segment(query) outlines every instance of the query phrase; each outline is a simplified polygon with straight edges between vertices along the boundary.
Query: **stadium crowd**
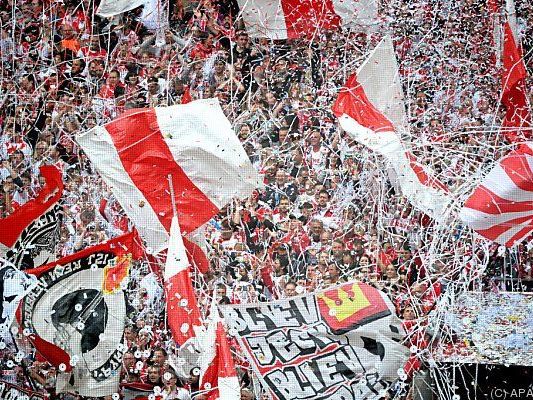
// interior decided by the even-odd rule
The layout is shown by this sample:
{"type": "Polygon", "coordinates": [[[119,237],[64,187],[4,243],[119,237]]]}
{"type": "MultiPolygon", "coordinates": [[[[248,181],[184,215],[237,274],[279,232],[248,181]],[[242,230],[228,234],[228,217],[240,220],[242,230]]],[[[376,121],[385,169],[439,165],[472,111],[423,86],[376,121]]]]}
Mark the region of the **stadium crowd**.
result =
{"type": "MultiPolygon", "coordinates": [[[[0,4],[1,37],[0,146],[0,213],[3,218],[35,196],[42,184],[37,168],[52,163],[62,170],[66,188],[62,202],[65,214],[57,256],[64,256],[118,235],[129,227],[125,214],[77,144],[74,136],[134,108],[179,104],[202,98],[217,97],[251,160],[264,178],[265,189],[224,208],[207,229],[211,268],[205,276],[194,276],[200,302],[206,309],[211,295],[221,303],[241,303],[281,299],[358,278],[388,293],[409,331],[433,309],[437,298],[451,282],[485,264],[487,273],[476,281],[476,289],[491,290],[502,285],[501,276],[515,288],[532,279],[533,248],[525,243],[511,252],[493,245],[482,251],[464,239],[464,229],[457,224],[439,245],[433,246],[439,233],[430,219],[413,208],[389,181],[385,164],[341,131],[330,109],[340,87],[385,33],[393,36],[405,95],[410,129],[406,134],[415,154],[436,171],[439,178],[451,188],[466,188],[470,177],[480,173],[508,147],[497,126],[505,110],[499,105],[500,83],[494,63],[494,46],[484,0],[418,1],[382,0],[378,26],[317,30],[313,37],[278,41],[250,38],[247,33],[233,1],[171,1],[161,30],[142,18],[142,7],[126,13],[119,18],[105,19],[95,15],[96,1],[2,0],[0,4]]],[[[169,368],[170,338],[165,328],[160,273],[155,265],[144,264],[135,269],[128,293],[134,309],[125,337],[129,348],[123,359],[122,383],[141,383],[161,388],[162,399],[199,399],[197,377],[185,379],[169,368]]],[[[77,399],[74,395],[54,395],[55,369],[45,362],[34,361],[28,348],[24,362],[28,368],[16,367],[8,379],[26,387],[30,376],[36,388],[60,399],[77,399]]],[[[528,50],[533,33],[533,4],[517,1],[518,25],[530,69],[533,65],[528,50]]],[[[237,354],[244,399],[259,398],[247,373],[247,363],[237,354]]],[[[428,339],[417,334],[406,341],[420,346],[428,339]]],[[[15,356],[4,351],[3,370],[15,356]]],[[[412,368],[420,368],[420,360],[409,360],[412,368]]]]}

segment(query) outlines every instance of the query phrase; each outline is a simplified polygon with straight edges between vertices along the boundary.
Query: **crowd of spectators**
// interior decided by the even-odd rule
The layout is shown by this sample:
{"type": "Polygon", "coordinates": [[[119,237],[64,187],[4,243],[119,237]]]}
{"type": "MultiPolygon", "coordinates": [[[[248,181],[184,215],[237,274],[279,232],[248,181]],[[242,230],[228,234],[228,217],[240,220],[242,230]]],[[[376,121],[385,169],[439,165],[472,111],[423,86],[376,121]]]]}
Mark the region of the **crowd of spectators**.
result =
{"type": "MultiPolygon", "coordinates": [[[[2,0],[0,4],[0,128],[0,213],[3,218],[35,196],[41,187],[38,166],[54,163],[63,173],[65,186],[63,222],[58,256],[63,256],[115,236],[128,228],[126,216],[77,144],[74,136],[134,108],[179,104],[202,98],[217,97],[251,160],[263,177],[266,189],[254,193],[248,200],[232,202],[208,225],[211,267],[207,275],[194,277],[200,303],[207,308],[209,297],[215,293],[220,303],[244,303],[290,297],[357,278],[387,292],[405,321],[424,319],[450,281],[464,278],[475,289],[492,290],[496,287],[519,290],[532,278],[533,248],[525,243],[511,251],[484,245],[457,223],[444,229],[413,208],[389,181],[385,164],[342,132],[330,110],[340,86],[386,33],[392,36],[397,54],[410,129],[404,133],[413,150],[451,189],[467,191],[487,166],[510,148],[497,129],[505,110],[499,105],[500,87],[487,9],[484,0],[405,1],[381,0],[378,25],[318,32],[311,38],[276,41],[249,38],[234,1],[170,1],[157,29],[144,18],[142,7],[109,20],[96,16],[94,1],[2,0]],[[107,212],[100,212],[104,200],[107,212]],[[488,273],[476,275],[484,267],[488,273]]],[[[198,388],[197,377],[185,379],[169,368],[169,338],[165,331],[158,268],[145,263],[136,270],[129,293],[135,309],[125,336],[130,349],[123,358],[122,383],[143,383],[161,388],[164,399],[189,399],[198,388]]],[[[56,370],[46,363],[34,361],[26,372],[11,376],[13,381],[28,386],[28,373],[36,386],[53,394],[56,370]]],[[[532,64],[533,6],[526,1],[517,1],[518,26],[529,68],[532,64]]],[[[255,397],[245,361],[239,361],[244,399],[255,397]]]]}

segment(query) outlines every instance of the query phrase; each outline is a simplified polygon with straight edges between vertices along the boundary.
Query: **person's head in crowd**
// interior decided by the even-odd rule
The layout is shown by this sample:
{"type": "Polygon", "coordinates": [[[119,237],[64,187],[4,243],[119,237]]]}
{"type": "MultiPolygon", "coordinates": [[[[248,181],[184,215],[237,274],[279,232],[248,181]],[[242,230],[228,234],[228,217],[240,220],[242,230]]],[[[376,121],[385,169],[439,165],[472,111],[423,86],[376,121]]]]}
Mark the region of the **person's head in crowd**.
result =
{"type": "Polygon", "coordinates": [[[241,391],[240,396],[241,400],[252,400],[254,399],[254,395],[252,391],[250,389],[246,388],[242,388],[241,391]]]}
{"type": "Polygon", "coordinates": [[[94,59],[90,61],[89,66],[88,68],[90,77],[94,79],[102,79],[104,75],[105,69],[104,61],[101,59],[94,59]]]}
{"type": "Polygon", "coordinates": [[[312,215],[314,209],[313,205],[309,202],[305,202],[300,206],[300,210],[301,214],[300,220],[305,224],[309,221],[312,215]]]}
{"type": "Polygon", "coordinates": [[[286,283],[284,289],[284,297],[286,297],[286,298],[295,296],[297,294],[296,289],[297,286],[295,282],[291,281],[290,281],[286,283]]]}
{"type": "Polygon", "coordinates": [[[134,370],[136,361],[134,354],[129,351],[123,354],[123,366],[124,370],[129,372],[134,370]]]}
{"type": "Polygon", "coordinates": [[[317,205],[319,209],[322,209],[327,208],[330,198],[329,192],[325,189],[323,189],[319,191],[318,196],[317,205]]]}
{"type": "Polygon", "coordinates": [[[420,299],[425,295],[427,288],[426,284],[422,282],[415,282],[411,287],[411,295],[418,299],[420,299]]]}
{"type": "Polygon", "coordinates": [[[145,325],[144,327],[145,323],[144,319],[138,319],[138,321],[142,321],[141,325],[143,325],[143,327],[139,330],[137,340],[137,345],[140,347],[144,348],[148,348],[153,336],[153,334],[151,330],[146,326],[145,325]]]}
{"type": "Polygon", "coordinates": [[[96,116],[92,113],[88,115],[87,116],[84,121],[84,122],[86,129],[90,129],[96,126],[97,124],[96,116]]]}
{"type": "Polygon", "coordinates": [[[346,270],[352,270],[354,266],[355,262],[355,258],[351,251],[343,251],[342,256],[342,264],[346,270]]]}
{"type": "Polygon", "coordinates": [[[408,304],[404,306],[404,307],[401,314],[402,314],[402,318],[407,321],[416,319],[417,317],[414,306],[410,304],[408,304]]]}
{"type": "Polygon", "coordinates": [[[326,270],[331,260],[330,254],[326,251],[322,251],[317,255],[318,264],[317,264],[320,269],[324,271],[326,270]]]}
{"type": "Polygon", "coordinates": [[[157,366],[153,365],[148,367],[147,372],[147,383],[154,386],[162,386],[161,373],[161,368],[157,366]]]}
{"type": "Polygon", "coordinates": [[[268,107],[272,109],[273,108],[275,107],[278,101],[274,92],[270,91],[267,91],[265,94],[265,100],[268,107]]]}
{"type": "Polygon", "coordinates": [[[397,269],[393,264],[388,264],[385,268],[384,275],[385,273],[385,278],[389,281],[397,281],[399,277],[397,269]]]}
{"type": "Polygon", "coordinates": [[[367,254],[362,254],[364,255],[360,256],[358,263],[358,267],[361,268],[370,268],[372,265],[373,264],[371,259],[369,255],[367,254]]]}
{"type": "Polygon", "coordinates": [[[237,50],[243,50],[248,48],[249,46],[249,37],[246,31],[242,30],[242,31],[237,32],[235,38],[237,50]]]}
{"type": "Polygon", "coordinates": [[[320,235],[320,241],[322,245],[322,246],[326,246],[328,249],[332,246],[333,233],[329,230],[324,229],[320,235]]]}
{"type": "Polygon", "coordinates": [[[287,272],[286,265],[284,265],[279,257],[275,257],[272,262],[272,268],[275,276],[278,277],[286,274],[287,272]]]}
{"type": "Polygon", "coordinates": [[[364,251],[364,243],[362,239],[360,238],[354,238],[352,242],[352,246],[354,254],[359,257],[360,257],[363,255],[364,251]]]}
{"type": "Polygon", "coordinates": [[[71,76],[76,76],[81,75],[84,70],[85,70],[86,64],[85,60],[82,58],[76,58],[71,61],[71,68],[70,72],[71,76]]]}
{"type": "Polygon", "coordinates": [[[303,188],[304,189],[304,193],[308,196],[314,196],[315,192],[315,182],[312,178],[308,178],[304,183],[303,188]]]}
{"type": "Polygon", "coordinates": [[[178,382],[178,378],[174,370],[170,369],[163,374],[163,378],[162,381],[164,385],[166,394],[169,394],[174,390],[176,389],[178,382]]]}
{"type": "Polygon", "coordinates": [[[38,141],[35,147],[34,156],[35,161],[36,160],[41,160],[48,154],[46,154],[48,150],[49,146],[45,141],[38,141]]]}
{"type": "Polygon", "coordinates": [[[316,218],[310,221],[310,230],[312,237],[313,235],[313,240],[318,241],[320,241],[321,236],[324,230],[324,224],[322,220],[316,218]]]}
{"type": "Polygon", "coordinates": [[[278,206],[278,211],[279,209],[280,214],[285,215],[290,211],[291,206],[290,199],[286,196],[282,196],[280,199],[278,206]]]}
{"type": "Polygon", "coordinates": [[[28,93],[32,93],[35,91],[36,87],[36,79],[34,75],[32,74],[27,74],[22,77],[20,81],[20,88],[24,91],[28,93]]]}
{"type": "Polygon", "coordinates": [[[148,78],[148,90],[149,94],[153,95],[157,95],[159,92],[159,82],[157,77],[153,76],[152,76],[148,78]]]}
{"type": "Polygon", "coordinates": [[[312,128],[308,136],[309,143],[313,151],[318,151],[322,143],[322,139],[320,131],[318,128],[312,128]]]}
{"type": "Polygon", "coordinates": [[[338,283],[341,276],[341,271],[337,263],[335,262],[330,262],[328,265],[327,271],[326,273],[328,277],[330,283],[333,284],[338,283]]]}
{"type": "Polygon", "coordinates": [[[153,350],[153,355],[151,361],[152,361],[152,365],[159,367],[163,367],[164,366],[167,359],[167,353],[162,347],[158,347],[153,350]]]}
{"type": "Polygon", "coordinates": [[[67,40],[73,39],[75,36],[75,32],[72,26],[67,24],[63,24],[61,28],[62,39],[67,40]]]}
{"type": "Polygon", "coordinates": [[[116,86],[120,83],[120,78],[118,70],[114,69],[115,70],[110,71],[107,77],[107,83],[110,87],[114,88],[116,86]]]}
{"type": "Polygon", "coordinates": [[[342,259],[344,252],[344,243],[341,239],[336,239],[332,241],[331,250],[332,256],[337,260],[342,260],[342,259]]]}
{"type": "Polygon", "coordinates": [[[216,297],[217,299],[221,299],[222,297],[227,296],[227,288],[225,284],[221,283],[220,283],[216,285],[216,297]]]}
{"type": "Polygon", "coordinates": [[[285,186],[287,177],[286,174],[286,172],[282,169],[278,169],[276,172],[275,176],[275,180],[276,184],[279,188],[283,188],[285,186]]]}
{"type": "Polygon", "coordinates": [[[265,163],[264,167],[265,179],[266,177],[268,181],[273,181],[275,178],[278,168],[277,162],[273,159],[270,159],[265,163]]]}
{"type": "Polygon", "coordinates": [[[245,123],[240,126],[238,134],[239,138],[241,141],[245,141],[249,136],[251,133],[251,127],[249,124],[245,123]]]}
{"type": "Polygon", "coordinates": [[[99,51],[101,46],[100,40],[99,36],[95,35],[94,35],[90,37],[89,42],[89,49],[92,51],[99,51]]]}
{"type": "Polygon", "coordinates": [[[137,86],[139,83],[139,78],[138,74],[134,71],[128,71],[128,72],[125,77],[125,81],[126,85],[133,87],[137,86]]]}

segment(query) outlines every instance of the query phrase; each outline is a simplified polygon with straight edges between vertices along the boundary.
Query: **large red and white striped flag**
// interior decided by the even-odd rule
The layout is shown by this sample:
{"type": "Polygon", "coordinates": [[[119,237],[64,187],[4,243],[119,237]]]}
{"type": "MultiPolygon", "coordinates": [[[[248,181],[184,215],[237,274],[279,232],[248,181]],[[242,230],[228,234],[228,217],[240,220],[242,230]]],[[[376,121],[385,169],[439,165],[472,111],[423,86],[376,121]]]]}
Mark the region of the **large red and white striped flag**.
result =
{"type": "Polygon", "coordinates": [[[290,39],[314,34],[320,28],[329,29],[353,23],[357,23],[366,25],[375,23],[377,18],[378,0],[238,0],[238,2],[247,31],[252,37],[267,37],[273,39],[290,39]]]}
{"type": "Polygon", "coordinates": [[[201,327],[200,313],[197,305],[197,301],[192,284],[189,272],[189,263],[183,242],[177,217],[172,219],[170,236],[164,273],[164,282],[166,297],[166,301],[168,324],[174,339],[178,344],[183,345],[188,339],[196,336],[195,327],[201,327]]]}
{"type": "Polygon", "coordinates": [[[494,167],[466,201],[459,217],[470,227],[483,236],[500,244],[510,247],[518,243],[529,236],[533,229],[533,142],[527,142],[498,161],[494,167]]]}
{"type": "Polygon", "coordinates": [[[173,212],[173,199],[176,205],[181,231],[186,238],[185,245],[190,250],[195,247],[202,259],[192,261],[203,266],[200,270],[205,271],[207,261],[203,253],[193,242],[199,242],[195,238],[201,237],[202,227],[227,204],[234,198],[244,198],[250,195],[254,189],[262,185],[259,177],[216,99],[204,99],[181,105],[158,108],[134,110],[103,126],[96,127],[79,136],[77,140],[116,198],[154,255],[167,247],[173,212]],[[174,200],[171,195],[169,176],[174,190],[174,200]]]}
{"type": "Polygon", "coordinates": [[[338,118],[341,127],[360,143],[383,156],[392,166],[403,194],[414,206],[439,222],[445,221],[451,198],[445,185],[440,182],[427,167],[423,166],[404,146],[396,130],[405,129],[406,123],[402,92],[399,86],[396,61],[391,39],[386,37],[377,47],[356,74],[350,76],[345,85],[340,91],[332,110],[338,118]],[[388,100],[382,93],[388,93],[388,100]]]}

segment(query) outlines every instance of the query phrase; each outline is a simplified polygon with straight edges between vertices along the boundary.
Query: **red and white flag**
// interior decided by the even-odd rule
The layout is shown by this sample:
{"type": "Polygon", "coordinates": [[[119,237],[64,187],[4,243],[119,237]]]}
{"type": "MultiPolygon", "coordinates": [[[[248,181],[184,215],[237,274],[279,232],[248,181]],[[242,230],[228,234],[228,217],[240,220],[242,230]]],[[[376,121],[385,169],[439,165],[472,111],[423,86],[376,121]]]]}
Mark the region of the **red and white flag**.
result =
{"type": "Polygon", "coordinates": [[[59,239],[60,223],[63,215],[62,208],[59,202],[63,192],[62,174],[55,166],[47,165],[40,167],[40,174],[45,180],[45,186],[41,188],[36,198],[30,200],[7,217],[0,220],[0,256],[7,259],[20,269],[34,268],[55,261],[55,249],[59,239]]]}
{"type": "Polygon", "coordinates": [[[319,28],[329,29],[354,23],[368,25],[376,22],[377,16],[378,0],[238,0],[238,2],[247,31],[252,37],[267,37],[273,39],[291,39],[315,34],[319,28]]]}
{"type": "Polygon", "coordinates": [[[495,26],[495,42],[497,66],[501,68],[501,83],[502,87],[501,102],[506,107],[506,113],[501,126],[501,133],[512,143],[521,142],[531,138],[533,126],[526,85],[527,72],[518,36],[514,4],[513,0],[507,0],[505,5],[506,15],[505,21],[500,27],[499,18],[499,6],[495,0],[489,0],[488,5],[493,14],[493,18],[495,26]]]}
{"type": "Polygon", "coordinates": [[[240,400],[240,387],[231,350],[224,327],[218,316],[218,310],[215,309],[216,316],[210,324],[205,335],[200,343],[203,353],[200,360],[200,390],[207,391],[207,400],[240,400]]]}
{"type": "Polygon", "coordinates": [[[191,260],[204,272],[207,268],[207,259],[197,244],[198,233],[206,223],[234,198],[244,198],[250,195],[254,189],[262,185],[259,177],[216,99],[204,99],[181,105],[158,108],[132,110],[104,126],[95,127],[76,139],[111,190],[149,248],[155,255],[167,247],[173,212],[173,201],[170,191],[169,176],[174,190],[174,197],[181,231],[190,243],[184,243],[190,248],[195,247],[202,260],[191,260]]]}
{"type": "Polygon", "coordinates": [[[494,167],[466,201],[460,215],[461,219],[470,227],[483,236],[500,244],[510,247],[518,243],[529,236],[533,229],[533,142],[527,142],[498,161],[494,167]]]}
{"type": "Polygon", "coordinates": [[[186,252],[177,217],[172,219],[170,236],[164,273],[164,283],[166,296],[166,300],[168,324],[174,339],[178,344],[182,345],[189,339],[196,336],[194,327],[201,327],[200,314],[197,304],[196,298],[189,273],[189,263],[186,252]]]}
{"type": "Polygon", "coordinates": [[[430,170],[417,161],[416,157],[405,148],[396,130],[405,126],[401,89],[395,88],[397,76],[397,68],[391,39],[387,38],[382,41],[356,74],[350,76],[345,85],[340,91],[332,110],[338,118],[341,127],[360,143],[385,157],[392,167],[395,173],[402,192],[414,206],[439,222],[445,221],[451,198],[445,185],[435,178],[430,170]],[[388,103],[381,93],[382,85],[384,91],[390,93],[388,103]],[[395,120],[394,124],[385,116],[386,112],[395,120]],[[368,70],[363,67],[368,64],[372,64],[372,69],[368,70]],[[376,104],[368,98],[372,96],[377,99],[376,104]],[[383,79],[384,75],[391,79],[383,79]]]}

